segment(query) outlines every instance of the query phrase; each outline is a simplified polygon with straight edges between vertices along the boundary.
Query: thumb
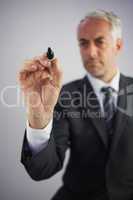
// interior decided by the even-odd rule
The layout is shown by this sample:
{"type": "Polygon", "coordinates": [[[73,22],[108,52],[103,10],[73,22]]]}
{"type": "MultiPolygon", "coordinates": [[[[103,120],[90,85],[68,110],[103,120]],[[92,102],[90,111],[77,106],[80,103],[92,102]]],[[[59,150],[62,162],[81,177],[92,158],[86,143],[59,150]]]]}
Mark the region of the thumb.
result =
{"type": "Polygon", "coordinates": [[[55,58],[51,60],[51,71],[52,79],[54,80],[51,80],[55,82],[54,83],[57,87],[61,87],[63,76],[63,69],[62,71],[61,66],[59,60],[56,58],[55,58]]]}

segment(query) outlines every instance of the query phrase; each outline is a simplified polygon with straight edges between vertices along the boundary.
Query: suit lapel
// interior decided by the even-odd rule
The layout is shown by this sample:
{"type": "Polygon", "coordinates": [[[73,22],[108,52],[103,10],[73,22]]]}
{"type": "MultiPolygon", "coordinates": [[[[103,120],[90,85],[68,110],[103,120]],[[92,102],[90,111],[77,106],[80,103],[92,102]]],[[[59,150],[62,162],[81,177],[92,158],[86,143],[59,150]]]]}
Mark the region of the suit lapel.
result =
{"type": "Polygon", "coordinates": [[[87,76],[85,76],[82,80],[80,87],[82,94],[86,92],[87,96],[85,97],[88,97],[84,99],[86,103],[84,107],[83,108],[87,114],[88,116],[89,123],[92,122],[96,129],[99,136],[103,143],[106,149],[107,147],[107,135],[105,127],[105,123],[103,117],[101,117],[101,111],[99,102],[96,95],[90,82],[89,81],[87,76]]]}
{"type": "Polygon", "coordinates": [[[110,151],[110,156],[111,156],[115,149],[119,141],[121,135],[124,129],[126,124],[127,116],[123,111],[124,111],[126,110],[127,102],[126,89],[127,85],[126,79],[121,73],[120,75],[119,91],[118,98],[117,109],[115,118],[114,122],[115,124],[114,129],[114,133],[112,141],[112,145],[110,151]]]}
{"type": "MultiPolygon", "coordinates": [[[[100,113],[100,105],[96,95],[90,82],[89,81],[87,76],[85,76],[82,80],[80,85],[80,89],[82,92],[83,95],[85,89],[88,96],[89,94],[90,96],[89,100],[87,103],[87,99],[85,99],[86,103],[83,109],[87,112],[89,117],[88,120],[92,122],[96,129],[98,134],[100,137],[106,149],[107,147],[108,149],[108,141],[104,118],[101,116],[96,115],[99,113],[100,113]],[[88,103],[89,101],[89,105],[88,103]]],[[[126,110],[127,101],[126,97],[126,93],[127,82],[125,77],[123,76],[125,75],[120,74],[119,90],[118,99],[117,109],[114,123],[115,123],[114,129],[114,133],[110,154],[111,155],[115,149],[118,143],[123,130],[126,124],[127,115],[121,111],[126,110]]]]}

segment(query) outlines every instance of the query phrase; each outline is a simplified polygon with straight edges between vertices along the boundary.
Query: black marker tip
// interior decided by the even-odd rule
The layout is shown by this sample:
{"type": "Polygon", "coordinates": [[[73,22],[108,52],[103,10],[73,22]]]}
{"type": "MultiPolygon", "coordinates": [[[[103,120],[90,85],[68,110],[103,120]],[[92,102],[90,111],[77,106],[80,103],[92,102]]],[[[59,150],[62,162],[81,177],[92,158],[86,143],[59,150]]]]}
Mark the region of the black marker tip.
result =
{"type": "Polygon", "coordinates": [[[50,59],[50,60],[54,58],[54,53],[50,47],[48,47],[47,54],[48,59],[50,59]]]}

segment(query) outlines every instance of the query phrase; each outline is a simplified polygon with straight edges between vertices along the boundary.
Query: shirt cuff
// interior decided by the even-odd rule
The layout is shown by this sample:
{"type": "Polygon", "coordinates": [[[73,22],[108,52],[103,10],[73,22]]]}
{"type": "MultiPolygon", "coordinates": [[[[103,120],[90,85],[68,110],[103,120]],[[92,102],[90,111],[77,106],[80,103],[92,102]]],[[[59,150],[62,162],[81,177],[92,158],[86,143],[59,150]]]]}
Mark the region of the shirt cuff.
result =
{"type": "Polygon", "coordinates": [[[48,142],[50,138],[50,134],[52,129],[53,119],[54,118],[52,118],[49,123],[45,128],[41,129],[35,129],[30,127],[28,120],[27,119],[26,126],[27,131],[26,132],[27,140],[31,149],[33,154],[36,154],[37,153],[47,146],[48,142]]]}

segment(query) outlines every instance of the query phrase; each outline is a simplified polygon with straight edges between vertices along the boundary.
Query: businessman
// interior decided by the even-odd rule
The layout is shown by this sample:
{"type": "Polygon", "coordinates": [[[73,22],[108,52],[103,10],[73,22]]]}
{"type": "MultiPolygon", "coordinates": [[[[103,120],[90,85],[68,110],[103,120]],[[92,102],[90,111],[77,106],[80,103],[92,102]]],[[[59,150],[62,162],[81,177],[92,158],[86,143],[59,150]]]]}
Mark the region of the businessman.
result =
{"type": "Polygon", "coordinates": [[[117,58],[121,51],[123,44],[121,22],[120,18],[112,12],[100,10],[96,10],[85,16],[80,22],[77,27],[77,38],[83,65],[86,70],[86,74],[83,78],[75,80],[62,86],[63,73],[58,58],[55,57],[50,61],[45,54],[32,59],[25,63],[19,73],[19,83],[24,95],[27,113],[27,126],[25,131],[22,149],[21,161],[31,178],[37,181],[45,180],[52,176],[62,169],[66,150],[70,148],[70,155],[66,170],[63,176],[63,184],[51,200],[82,200],[133,200],[133,101],[132,94],[133,78],[125,76],[121,73],[117,64],[117,58]]]}

